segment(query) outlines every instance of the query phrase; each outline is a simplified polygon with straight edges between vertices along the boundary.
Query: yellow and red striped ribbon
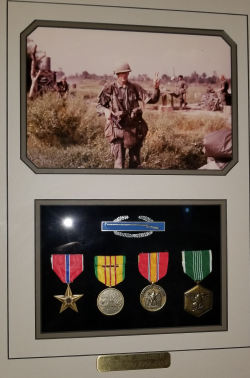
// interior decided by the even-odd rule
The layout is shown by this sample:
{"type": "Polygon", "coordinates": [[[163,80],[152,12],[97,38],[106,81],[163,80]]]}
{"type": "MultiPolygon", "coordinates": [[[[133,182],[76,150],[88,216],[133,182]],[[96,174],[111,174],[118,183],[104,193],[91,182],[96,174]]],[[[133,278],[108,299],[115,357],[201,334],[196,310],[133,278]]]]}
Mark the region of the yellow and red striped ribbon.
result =
{"type": "Polygon", "coordinates": [[[110,286],[115,286],[124,280],[125,276],[125,267],[126,257],[124,256],[95,256],[94,258],[95,270],[95,274],[98,280],[107,286],[112,287],[110,286]]]}

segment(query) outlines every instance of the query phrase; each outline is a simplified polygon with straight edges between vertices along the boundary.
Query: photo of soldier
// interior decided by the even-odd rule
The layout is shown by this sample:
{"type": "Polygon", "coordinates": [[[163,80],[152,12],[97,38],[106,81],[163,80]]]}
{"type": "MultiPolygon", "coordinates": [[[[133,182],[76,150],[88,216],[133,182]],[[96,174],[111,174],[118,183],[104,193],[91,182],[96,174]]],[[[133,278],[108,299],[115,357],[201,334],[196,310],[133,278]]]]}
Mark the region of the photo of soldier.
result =
{"type": "Polygon", "coordinates": [[[154,174],[155,169],[161,174],[190,170],[197,170],[205,165],[207,159],[203,152],[203,138],[216,130],[232,130],[231,100],[229,105],[232,87],[231,47],[219,36],[189,35],[184,33],[148,33],[143,31],[107,30],[63,28],[38,27],[24,39],[22,49],[26,48],[26,59],[27,121],[22,126],[27,136],[24,146],[23,158],[37,169],[73,169],[83,172],[122,174],[154,174]],[[32,83],[31,71],[32,63],[39,60],[34,76],[39,72],[38,89],[31,100],[29,93],[32,83]],[[107,39],[112,38],[112,47],[103,45],[100,41],[100,32],[107,39]],[[171,54],[157,48],[166,44],[171,47],[171,54]],[[91,49],[87,55],[83,53],[89,49],[91,40],[91,49]],[[212,54],[215,47],[220,54],[212,54]],[[131,39],[127,50],[128,34],[131,39]],[[61,45],[60,41],[64,41],[64,50],[61,45]],[[65,55],[65,49],[71,53],[65,55]],[[35,55],[34,46],[38,47],[35,55]],[[139,45],[141,53],[137,54],[139,45]]]}

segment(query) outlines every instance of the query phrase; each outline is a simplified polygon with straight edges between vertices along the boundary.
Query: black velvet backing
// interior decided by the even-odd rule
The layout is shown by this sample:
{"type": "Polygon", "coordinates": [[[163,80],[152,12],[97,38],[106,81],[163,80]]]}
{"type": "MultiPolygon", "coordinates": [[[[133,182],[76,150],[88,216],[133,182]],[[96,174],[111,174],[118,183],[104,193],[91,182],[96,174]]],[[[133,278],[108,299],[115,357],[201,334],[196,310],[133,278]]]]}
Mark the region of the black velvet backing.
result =
{"type": "Polygon", "coordinates": [[[57,206],[51,205],[42,205],[40,209],[41,261],[40,281],[41,317],[41,333],[74,332],[85,331],[122,330],[138,330],[138,335],[142,329],[164,329],[165,334],[169,328],[220,325],[222,312],[221,303],[221,207],[217,205],[102,205],[57,206]],[[184,292],[197,284],[183,272],[181,250],[201,250],[212,249],[212,271],[200,284],[213,292],[213,309],[198,318],[183,310],[184,292]],[[125,302],[124,307],[120,313],[114,316],[106,316],[97,309],[97,298],[100,292],[107,287],[95,278],[94,265],[94,259],[96,255],[126,255],[125,280],[115,287],[124,295],[125,302]],[[167,301],[164,307],[157,312],[148,312],[140,305],[140,291],[150,283],[138,272],[138,254],[142,252],[164,252],[169,251],[169,265],[167,275],[159,280],[158,284],[163,287],[167,295],[167,301]],[[74,281],[70,286],[73,294],[85,294],[77,303],[78,313],[68,308],[59,315],[61,304],[53,295],[64,295],[67,287],[52,270],[50,258],[52,253],[80,253],[84,255],[84,270],[74,281]],[[138,221],[138,215],[148,216],[155,221],[165,221],[165,232],[155,232],[150,236],[137,239],[126,238],[117,236],[112,232],[101,232],[101,221],[112,221],[120,215],[129,215],[129,221],[138,221]],[[71,217],[74,223],[73,227],[66,229],[62,224],[62,220],[66,217],[71,217]],[[70,242],[78,242],[58,250],[57,247],[70,242]]]}

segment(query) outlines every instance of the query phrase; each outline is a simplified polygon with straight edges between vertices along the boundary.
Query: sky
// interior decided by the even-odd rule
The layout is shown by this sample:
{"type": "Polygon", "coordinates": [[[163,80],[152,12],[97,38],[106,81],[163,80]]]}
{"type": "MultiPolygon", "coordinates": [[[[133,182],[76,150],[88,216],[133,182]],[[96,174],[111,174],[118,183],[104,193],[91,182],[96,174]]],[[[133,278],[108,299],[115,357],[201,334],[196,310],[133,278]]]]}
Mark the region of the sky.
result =
{"type": "Polygon", "coordinates": [[[121,60],[128,62],[132,70],[131,75],[146,74],[152,79],[156,71],[160,76],[164,74],[172,76],[174,70],[176,76],[180,74],[186,76],[195,71],[201,75],[204,71],[208,76],[212,76],[215,70],[219,76],[223,73],[227,78],[231,77],[230,47],[221,37],[180,34],[140,32],[84,29],[39,27],[27,37],[33,41],[28,43],[29,47],[37,43],[37,51],[46,52],[46,56],[51,58],[51,71],[58,71],[60,67],[67,75],[79,74],[85,71],[99,75],[113,75],[113,68],[116,61],[121,60]]]}

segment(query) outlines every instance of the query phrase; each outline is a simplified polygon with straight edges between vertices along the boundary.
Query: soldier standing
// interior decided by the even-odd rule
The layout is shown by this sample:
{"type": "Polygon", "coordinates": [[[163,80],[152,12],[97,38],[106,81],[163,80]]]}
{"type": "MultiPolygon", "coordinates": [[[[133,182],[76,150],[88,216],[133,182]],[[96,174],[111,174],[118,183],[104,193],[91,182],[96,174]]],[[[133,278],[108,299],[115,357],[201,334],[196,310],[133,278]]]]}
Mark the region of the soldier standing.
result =
{"type": "Polygon", "coordinates": [[[97,111],[99,115],[105,115],[106,119],[105,132],[105,136],[111,144],[111,152],[114,157],[114,168],[125,168],[125,157],[126,149],[129,148],[129,168],[140,168],[140,151],[142,147],[143,141],[147,135],[148,127],[145,121],[142,117],[142,111],[139,105],[139,101],[146,103],[154,104],[159,100],[160,94],[159,86],[161,81],[155,73],[154,86],[154,93],[151,95],[138,84],[134,84],[128,81],[129,72],[131,72],[131,68],[127,62],[120,61],[115,63],[114,72],[117,76],[117,81],[105,85],[99,96],[97,111]]]}
{"type": "Polygon", "coordinates": [[[220,94],[220,98],[221,104],[224,108],[225,105],[228,105],[228,94],[229,84],[224,75],[221,75],[220,79],[221,83],[220,89],[218,91],[220,94]]]}
{"type": "Polygon", "coordinates": [[[55,84],[54,88],[58,93],[58,97],[63,97],[68,95],[69,87],[69,86],[66,80],[67,80],[65,76],[63,76],[60,81],[59,81],[55,84]]]}
{"type": "Polygon", "coordinates": [[[173,103],[173,97],[178,98],[179,98],[180,102],[180,108],[181,110],[183,106],[184,108],[187,104],[184,98],[186,91],[188,87],[186,83],[183,79],[183,75],[179,75],[178,77],[178,81],[176,85],[176,87],[177,87],[175,92],[171,92],[169,93],[171,96],[171,104],[172,108],[174,108],[173,103]]]}

